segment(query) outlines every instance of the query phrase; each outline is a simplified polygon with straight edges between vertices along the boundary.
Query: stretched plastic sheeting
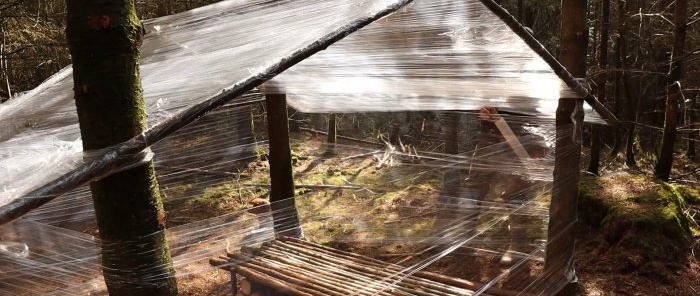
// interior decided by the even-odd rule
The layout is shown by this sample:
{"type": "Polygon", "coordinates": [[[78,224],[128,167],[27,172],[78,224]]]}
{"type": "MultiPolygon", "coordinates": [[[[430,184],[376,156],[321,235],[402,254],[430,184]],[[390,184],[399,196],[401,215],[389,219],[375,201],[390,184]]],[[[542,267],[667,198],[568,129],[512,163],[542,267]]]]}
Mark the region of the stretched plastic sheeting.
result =
{"type": "MultiPolygon", "coordinates": [[[[388,131],[391,122],[412,125],[403,142],[421,148],[418,156],[395,143],[368,146],[337,144],[337,154],[326,167],[356,161],[362,170],[314,172],[313,164],[330,161],[313,151],[306,151],[306,169],[296,175],[300,196],[297,200],[303,228],[309,240],[375,255],[390,262],[403,264],[404,268],[386,276],[387,292],[396,281],[419,270],[429,269],[482,282],[473,294],[492,294],[492,287],[505,286],[512,290],[551,295],[567,282],[560,277],[541,271],[553,158],[547,153],[528,159],[519,159],[510,144],[499,141],[480,146],[465,140],[453,154],[440,152],[448,139],[436,122],[446,122],[444,114],[427,113],[408,121],[391,117],[396,114],[357,115],[357,130],[374,130],[373,138],[388,131]],[[489,258],[509,256],[511,265],[504,270],[489,258]],[[475,262],[469,272],[458,269],[470,260],[475,262]],[[332,211],[331,202],[345,205],[342,211],[332,211]],[[365,169],[376,172],[371,177],[361,174],[365,169]]],[[[471,109],[489,105],[547,118],[552,116],[552,98],[569,92],[534,54],[519,51],[528,49],[479,3],[419,0],[413,5],[361,31],[266,85],[264,91],[286,90],[294,107],[307,111],[326,112],[471,109]]],[[[147,33],[143,46],[142,76],[151,125],[158,124],[238,82],[253,77],[334,30],[371,15],[399,1],[299,0],[295,1],[226,1],[185,13],[146,22],[147,33]]],[[[42,207],[25,218],[2,228],[0,251],[0,290],[3,294],[74,295],[102,290],[98,250],[101,243],[85,233],[95,233],[90,198],[84,186],[42,207]]],[[[243,127],[222,124],[222,118],[244,118],[248,110],[221,111],[221,115],[153,147],[161,187],[170,211],[177,213],[210,200],[233,198],[232,204],[264,195],[270,179],[245,177],[264,170],[265,140],[243,127]]],[[[35,89],[0,106],[0,207],[84,163],[72,94],[71,71],[68,67],[35,89]]],[[[181,281],[213,271],[205,260],[224,251],[237,252],[241,247],[274,239],[269,212],[229,209],[231,213],[206,218],[179,213],[180,220],[170,221],[168,238],[181,281]]],[[[553,143],[552,120],[529,117],[511,117],[525,132],[539,136],[518,136],[520,144],[526,147],[553,143]]],[[[472,115],[466,125],[462,113],[457,133],[461,139],[474,139],[479,132],[468,127],[479,123],[472,115]]],[[[260,100],[259,94],[236,99],[238,103],[260,100]]],[[[296,143],[305,143],[311,139],[302,137],[296,143]]],[[[290,215],[291,209],[279,210],[290,215]]]]}
{"type": "MultiPolygon", "coordinates": [[[[293,133],[291,147],[295,155],[296,211],[285,207],[273,214],[280,219],[273,222],[269,205],[251,203],[269,193],[269,170],[262,112],[258,107],[219,109],[154,146],[156,170],[169,219],[167,236],[181,289],[196,285],[200,294],[209,294],[215,287],[228,286],[228,275],[209,265],[209,260],[226,253],[239,254],[246,248],[255,248],[275,240],[274,229],[294,228],[285,218],[297,211],[307,240],[378,259],[399,266],[374,277],[353,273],[350,265],[317,261],[313,265],[328,275],[352,278],[343,288],[353,295],[366,289],[388,293],[422,272],[432,272],[475,283],[466,295],[553,294],[567,283],[559,274],[544,272],[542,266],[547,239],[547,225],[553,163],[552,150],[554,141],[553,120],[524,116],[502,116],[531,158],[519,159],[493,123],[483,123],[474,112],[351,113],[338,115],[338,133],[357,140],[340,140],[338,144],[326,144],[324,136],[313,136],[314,131],[293,133]],[[399,126],[400,145],[391,145],[376,139],[378,134],[385,140],[395,124],[399,126]],[[442,152],[447,140],[454,140],[458,149],[450,154],[442,152]],[[337,155],[329,158],[324,151],[333,147],[337,155]]],[[[96,238],[91,199],[86,188],[81,187],[0,230],[0,295],[79,295],[104,293],[98,246],[105,243],[96,238]]],[[[291,114],[304,130],[324,130],[325,119],[317,114],[291,114]]],[[[261,260],[274,264],[269,258],[250,257],[251,265],[261,260]]]]}
{"type": "Polygon", "coordinates": [[[484,106],[492,106],[553,118],[560,97],[579,97],[562,82],[544,60],[479,1],[462,1],[438,0],[434,1],[417,1],[380,21],[374,23],[279,75],[269,83],[275,87],[268,91],[287,93],[290,105],[304,112],[364,112],[414,110],[477,110],[484,106]]]}
{"type": "MultiPolygon", "coordinates": [[[[150,124],[154,125],[194,104],[216,95],[224,88],[258,75],[269,66],[274,65],[297,51],[318,41],[328,34],[358,20],[367,18],[388,7],[401,1],[394,0],[350,1],[309,0],[301,1],[236,1],[223,2],[175,15],[145,22],[147,33],[143,41],[141,71],[150,124]]],[[[19,96],[0,106],[0,118],[2,125],[0,132],[0,171],[3,177],[0,181],[0,206],[73,169],[82,163],[81,146],[73,95],[72,70],[68,67],[55,75],[34,90],[19,96]]]]}

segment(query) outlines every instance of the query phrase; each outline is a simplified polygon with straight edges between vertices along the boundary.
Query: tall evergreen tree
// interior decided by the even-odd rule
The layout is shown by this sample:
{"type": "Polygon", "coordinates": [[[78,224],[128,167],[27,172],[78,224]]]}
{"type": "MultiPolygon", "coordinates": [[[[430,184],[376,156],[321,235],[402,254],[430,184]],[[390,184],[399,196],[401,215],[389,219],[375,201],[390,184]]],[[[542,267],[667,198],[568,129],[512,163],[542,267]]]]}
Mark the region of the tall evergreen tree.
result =
{"type": "MultiPolygon", "coordinates": [[[[608,40],[609,22],[609,10],[610,5],[609,0],[602,0],[601,7],[601,16],[599,22],[599,30],[600,38],[598,56],[598,61],[600,72],[597,78],[597,85],[596,92],[598,97],[601,102],[604,102],[606,97],[607,71],[608,40]]],[[[592,141],[591,145],[590,160],[588,168],[588,172],[594,175],[599,175],[599,169],[602,141],[601,140],[601,126],[593,125],[591,135],[592,141]]]]}
{"type": "Polygon", "coordinates": [[[681,95],[681,80],[683,77],[682,59],[685,45],[687,21],[687,0],[676,0],[674,11],[674,40],[669,72],[667,79],[667,94],[664,127],[661,147],[658,160],[655,169],[655,176],[663,180],[668,180],[672,168],[674,143],[676,139],[676,133],[679,109],[678,105],[681,95]]]}
{"type": "MultiPolygon", "coordinates": [[[[101,149],[130,139],[140,134],[147,126],[147,118],[139,71],[140,47],[144,30],[135,10],[134,0],[67,0],[67,24],[66,33],[73,62],[74,89],[84,149],[90,151],[101,149]]],[[[165,239],[165,217],[152,161],[127,170],[115,173],[90,184],[102,246],[102,260],[104,277],[110,295],[177,295],[177,287],[169,251],[165,239]]]]}

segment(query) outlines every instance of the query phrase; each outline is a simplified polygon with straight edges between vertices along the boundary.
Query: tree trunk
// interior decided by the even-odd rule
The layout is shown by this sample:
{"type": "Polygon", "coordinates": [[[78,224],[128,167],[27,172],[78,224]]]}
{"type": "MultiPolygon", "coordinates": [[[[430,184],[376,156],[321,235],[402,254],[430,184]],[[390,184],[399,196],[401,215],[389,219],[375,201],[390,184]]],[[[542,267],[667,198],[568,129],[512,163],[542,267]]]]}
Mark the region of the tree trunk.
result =
{"type": "Polygon", "coordinates": [[[695,143],[698,139],[698,129],[700,129],[700,125],[698,125],[697,111],[698,107],[698,101],[697,97],[693,97],[695,98],[691,98],[688,109],[688,120],[689,122],[688,127],[691,129],[688,135],[687,152],[686,156],[691,160],[695,160],[696,156],[696,152],[695,143]]]}
{"type": "MultiPolygon", "coordinates": [[[[456,155],[459,153],[459,123],[461,114],[456,112],[445,112],[444,149],[445,154],[456,155]]],[[[461,177],[460,172],[460,167],[456,167],[446,170],[444,176],[443,191],[443,195],[453,198],[458,197],[459,193],[461,177]]]]}
{"type": "MultiPolygon", "coordinates": [[[[139,74],[139,49],[144,31],[135,11],[134,1],[109,1],[68,0],[66,33],[73,62],[74,90],[84,150],[91,151],[104,148],[130,139],[141,133],[147,127],[147,118],[139,74]]],[[[165,238],[165,217],[152,162],[148,162],[134,168],[113,174],[90,184],[102,246],[102,261],[105,281],[110,295],[177,295],[177,287],[169,251],[165,238]]]]}
{"type": "MultiPolygon", "coordinates": [[[[598,58],[600,73],[597,80],[597,96],[601,103],[605,103],[606,94],[607,72],[607,57],[609,17],[609,0],[602,0],[602,10],[600,22],[600,41],[599,58],[598,58]]],[[[591,156],[588,168],[588,172],[594,175],[599,175],[599,168],[601,148],[601,127],[597,125],[593,125],[592,130],[591,156]]]]}
{"type": "MultiPolygon", "coordinates": [[[[614,108],[614,114],[620,118],[626,119],[622,112],[622,101],[624,96],[623,79],[623,73],[625,65],[623,60],[624,56],[622,52],[622,45],[624,41],[625,30],[624,29],[624,24],[625,6],[623,1],[619,1],[617,7],[618,11],[616,28],[617,30],[617,36],[615,40],[614,61],[617,69],[614,73],[614,96],[613,100],[614,108]]],[[[614,143],[609,155],[612,158],[616,158],[619,152],[623,142],[624,129],[619,127],[614,129],[614,143]]]]}
{"type": "Polygon", "coordinates": [[[669,73],[667,81],[667,96],[664,128],[659,158],[655,168],[655,176],[663,180],[668,180],[672,166],[674,144],[676,137],[679,98],[681,97],[681,85],[680,81],[683,77],[682,60],[684,53],[686,34],[686,18],[687,0],[676,0],[674,12],[674,21],[675,25],[674,34],[674,41],[669,73]]]}
{"type": "Polygon", "coordinates": [[[286,99],[286,95],[282,94],[266,94],[266,107],[268,123],[269,145],[269,160],[271,184],[270,195],[271,208],[274,222],[275,235],[282,236],[303,237],[294,198],[294,183],[293,176],[292,159],[289,136],[288,119],[286,99]]]}
{"type": "Polygon", "coordinates": [[[637,168],[634,145],[635,139],[636,122],[638,118],[639,108],[639,98],[630,91],[631,86],[627,74],[623,73],[621,82],[626,94],[628,105],[626,117],[629,122],[627,125],[627,135],[625,153],[625,165],[630,168],[637,168]]]}
{"type": "Polygon", "coordinates": [[[328,127],[327,141],[327,145],[325,153],[326,156],[336,156],[337,154],[336,146],[337,142],[337,125],[336,121],[338,116],[334,113],[329,114],[328,127]]]}
{"type": "MultiPolygon", "coordinates": [[[[552,195],[550,209],[550,219],[548,227],[548,240],[545,256],[545,274],[551,274],[553,278],[547,282],[558,282],[562,281],[571,282],[575,280],[575,274],[573,262],[575,235],[575,223],[577,219],[577,210],[579,183],[579,170],[581,147],[581,130],[583,122],[582,99],[561,98],[556,113],[556,145],[552,195]]],[[[574,77],[584,78],[586,74],[586,53],[587,39],[586,14],[587,0],[562,0],[561,43],[562,50],[560,57],[561,62],[574,77]]]]}
{"type": "Polygon", "coordinates": [[[158,17],[163,16],[169,15],[173,13],[173,2],[170,0],[156,0],[156,14],[158,17]]]}
{"type": "Polygon", "coordinates": [[[635,123],[637,118],[638,106],[638,98],[629,91],[629,81],[628,76],[625,70],[627,66],[625,60],[628,53],[627,51],[625,17],[627,6],[625,1],[618,1],[618,34],[616,48],[616,59],[619,69],[616,74],[617,78],[616,85],[616,104],[618,104],[618,100],[622,100],[623,93],[627,103],[623,111],[623,116],[628,123],[625,126],[626,133],[625,150],[625,163],[627,167],[633,168],[637,167],[634,151],[635,123]]]}
{"type": "Polygon", "coordinates": [[[522,24],[525,26],[525,22],[524,17],[525,13],[524,8],[525,10],[524,4],[524,0],[517,0],[517,10],[518,15],[517,20],[522,24]]]}

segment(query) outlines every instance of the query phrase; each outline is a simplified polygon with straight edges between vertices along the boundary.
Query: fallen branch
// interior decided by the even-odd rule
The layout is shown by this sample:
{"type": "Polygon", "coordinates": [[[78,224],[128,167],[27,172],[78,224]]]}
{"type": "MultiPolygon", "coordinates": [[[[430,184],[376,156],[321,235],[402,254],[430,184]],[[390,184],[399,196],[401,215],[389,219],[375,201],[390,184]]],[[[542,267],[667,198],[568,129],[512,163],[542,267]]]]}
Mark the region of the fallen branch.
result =
{"type": "MultiPolygon", "coordinates": [[[[361,186],[353,185],[340,185],[320,184],[316,185],[310,184],[295,184],[296,189],[297,188],[318,189],[341,189],[364,190],[371,190],[369,189],[361,186]]],[[[271,185],[269,184],[241,184],[245,186],[264,187],[271,187],[271,185]]]]}
{"type": "MultiPolygon", "coordinates": [[[[382,147],[385,146],[381,143],[364,140],[345,136],[337,135],[336,138],[350,141],[378,146],[382,147]]],[[[301,131],[305,131],[315,133],[326,135],[329,133],[313,129],[307,128],[300,128],[301,131]]]]}

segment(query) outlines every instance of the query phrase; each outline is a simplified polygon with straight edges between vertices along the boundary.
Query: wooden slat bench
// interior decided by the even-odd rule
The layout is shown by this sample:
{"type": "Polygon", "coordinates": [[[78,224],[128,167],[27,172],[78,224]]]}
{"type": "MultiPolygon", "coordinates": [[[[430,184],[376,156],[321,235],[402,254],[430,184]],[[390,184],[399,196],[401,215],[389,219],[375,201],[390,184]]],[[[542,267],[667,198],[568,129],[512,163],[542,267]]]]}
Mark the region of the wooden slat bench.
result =
{"type": "MultiPolygon", "coordinates": [[[[211,265],[230,271],[234,295],[253,296],[291,295],[312,296],[378,295],[383,296],[405,295],[436,296],[471,295],[482,286],[473,282],[429,272],[420,271],[407,275],[401,272],[404,267],[349,252],[342,251],[294,238],[280,238],[256,248],[242,248],[241,253],[218,257],[210,260],[211,265]]],[[[504,296],[523,295],[512,291],[490,288],[486,295],[500,295],[504,296]]]]}

